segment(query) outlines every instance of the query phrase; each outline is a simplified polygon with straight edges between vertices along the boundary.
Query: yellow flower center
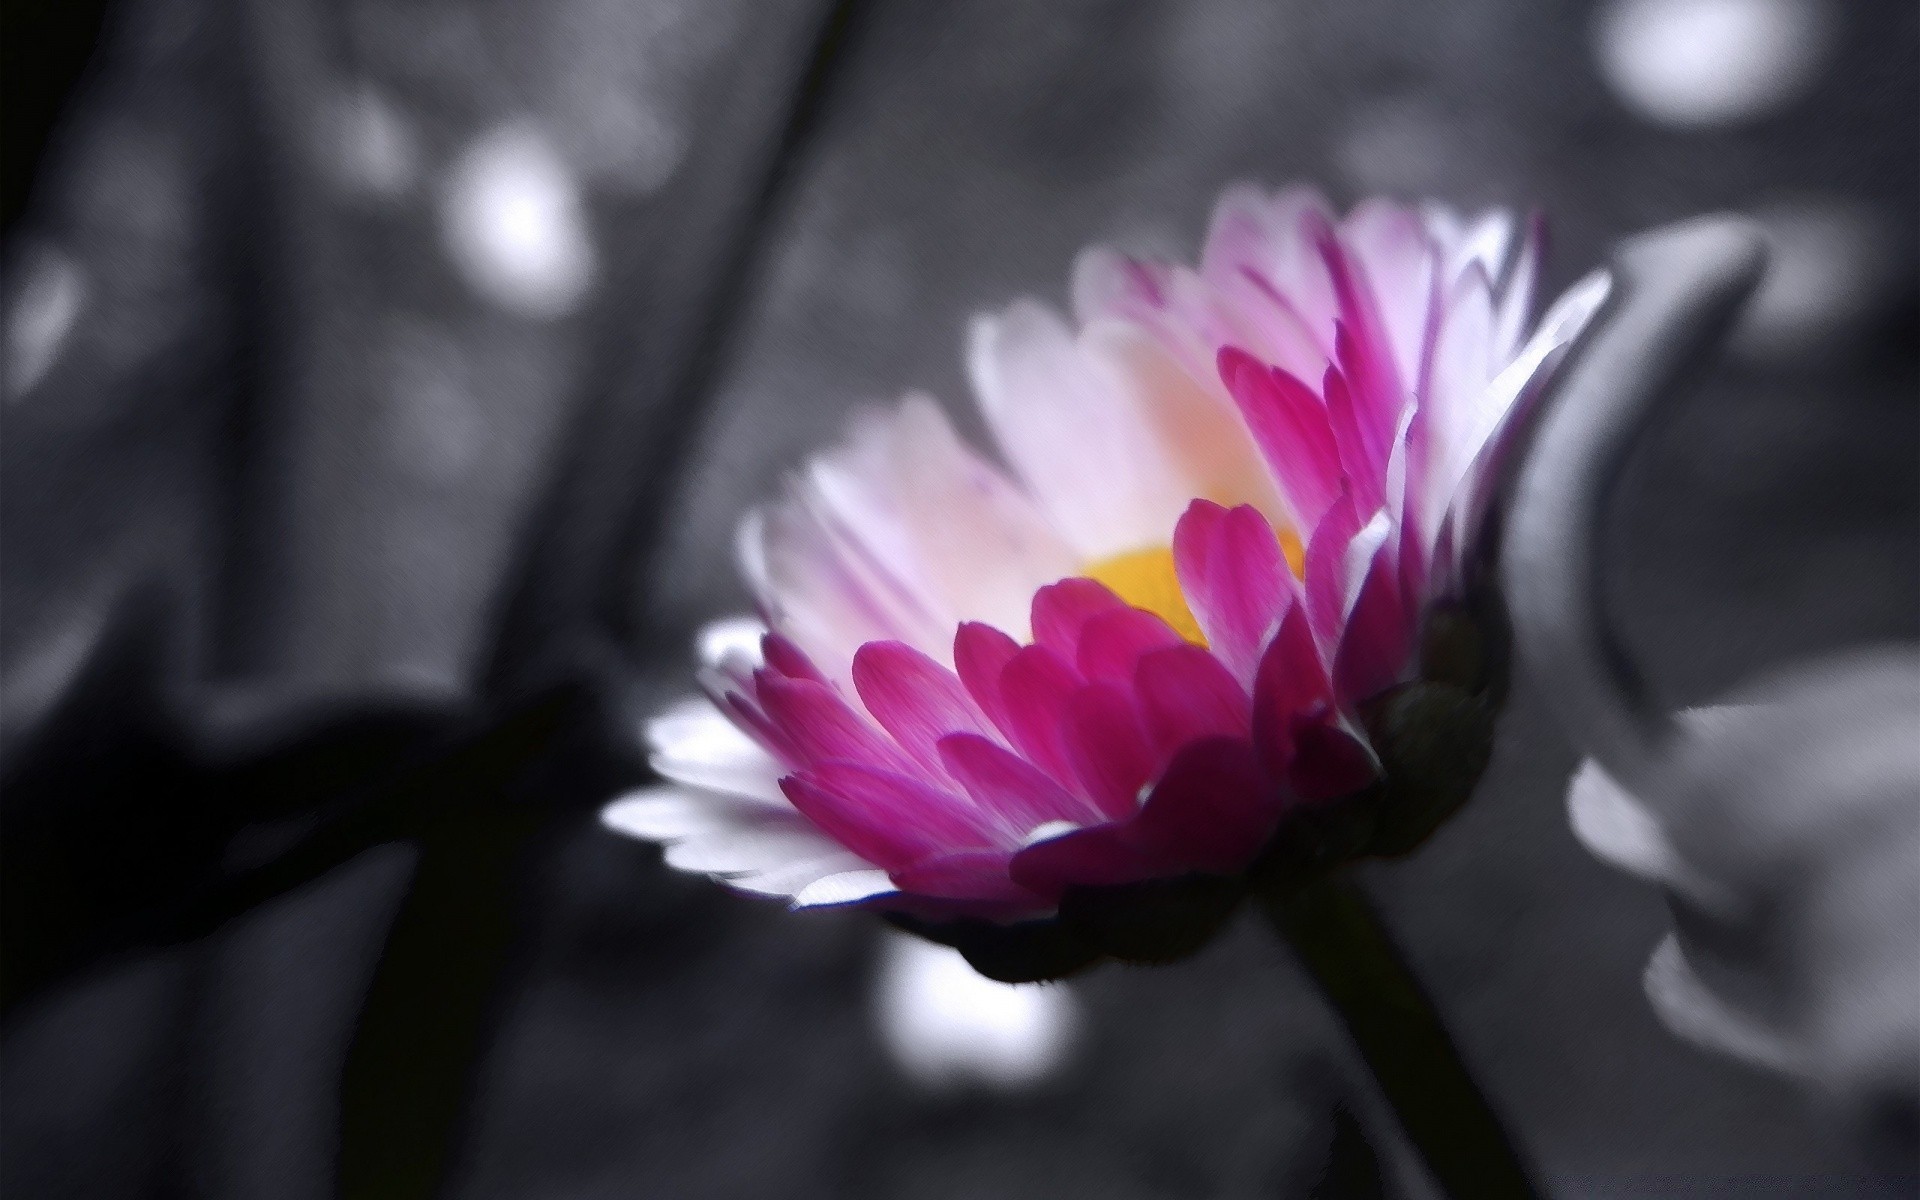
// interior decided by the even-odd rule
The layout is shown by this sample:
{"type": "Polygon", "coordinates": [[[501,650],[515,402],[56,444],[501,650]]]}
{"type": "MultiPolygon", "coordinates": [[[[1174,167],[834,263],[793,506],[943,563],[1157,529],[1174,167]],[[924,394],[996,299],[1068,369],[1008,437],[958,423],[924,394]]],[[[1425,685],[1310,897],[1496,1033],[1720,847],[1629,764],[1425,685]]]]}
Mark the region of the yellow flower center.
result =
{"type": "MultiPolygon", "coordinates": [[[[1179,585],[1172,547],[1166,546],[1129,551],[1092,563],[1082,573],[1110,589],[1124,603],[1157,615],[1186,640],[1204,648],[1208,644],[1179,585]]],[[[1304,576],[1304,549],[1299,538],[1289,530],[1277,530],[1284,556],[1296,578],[1304,576]]]]}
{"type": "Polygon", "coordinates": [[[1085,569],[1085,576],[1104,585],[1128,605],[1151,612],[1163,620],[1186,640],[1204,648],[1207,642],[1180,588],[1171,547],[1154,547],[1124,553],[1096,562],[1085,569]]]}

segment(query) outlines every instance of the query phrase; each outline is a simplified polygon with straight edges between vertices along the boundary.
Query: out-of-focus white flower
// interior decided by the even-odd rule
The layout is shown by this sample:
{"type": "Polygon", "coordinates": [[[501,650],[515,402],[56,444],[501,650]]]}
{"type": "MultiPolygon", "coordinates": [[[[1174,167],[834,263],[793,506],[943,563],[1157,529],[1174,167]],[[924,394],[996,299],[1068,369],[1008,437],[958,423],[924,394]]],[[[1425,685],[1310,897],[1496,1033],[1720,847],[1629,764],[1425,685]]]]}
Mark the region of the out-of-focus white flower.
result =
{"type": "Polygon", "coordinates": [[[1684,713],[1680,736],[1635,795],[1590,760],[1575,778],[1568,800],[1574,831],[1595,855],[1666,890],[1675,913],[1675,930],[1655,952],[1644,980],[1652,1006],[1676,1035],[1747,1062],[1807,1079],[1824,1088],[1872,1139],[1912,1145],[1920,1102],[1920,651],[1910,647],[1861,652],[1791,668],[1730,696],[1725,704],[1684,713]]]}
{"type": "Polygon", "coordinates": [[[885,1043],[896,1063],[916,1082],[936,1090],[973,1084],[1008,1090],[1034,1086],[1056,1072],[1067,1060],[1081,1019],[1076,1000],[1067,984],[1011,985],[980,977],[958,951],[891,931],[886,935],[875,997],[876,1018],[885,1043]]]}

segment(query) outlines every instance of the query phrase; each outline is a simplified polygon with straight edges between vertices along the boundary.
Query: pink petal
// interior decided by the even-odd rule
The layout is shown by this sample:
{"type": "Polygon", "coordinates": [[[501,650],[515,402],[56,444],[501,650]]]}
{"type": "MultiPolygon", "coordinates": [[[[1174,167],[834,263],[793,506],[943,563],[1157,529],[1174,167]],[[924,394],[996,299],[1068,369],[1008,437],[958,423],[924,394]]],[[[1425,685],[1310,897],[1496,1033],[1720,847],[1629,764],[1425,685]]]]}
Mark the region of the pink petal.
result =
{"type": "Polygon", "coordinates": [[[1322,223],[1314,238],[1326,265],[1340,309],[1336,324],[1335,357],[1349,387],[1361,425],[1369,430],[1374,443],[1382,447],[1397,424],[1405,393],[1376,298],[1367,278],[1329,225],[1322,223]]]}
{"type": "Polygon", "coordinates": [[[1033,891],[1056,898],[1066,886],[1114,886],[1176,873],[1179,865],[1157,847],[1140,841],[1129,822],[1092,827],[1036,843],[1016,852],[1009,867],[1013,879],[1033,891]]]}
{"type": "Polygon", "coordinates": [[[1169,757],[1190,742],[1209,737],[1248,737],[1250,730],[1251,705],[1248,693],[1219,660],[1197,646],[1183,645],[1149,653],[1139,661],[1135,682],[1137,699],[1147,727],[1160,754],[1169,757]]]}
{"type": "Polygon", "coordinates": [[[1223,873],[1239,872],[1251,862],[1272,832],[1279,798],[1278,790],[1268,781],[1247,741],[1236,738],[1210,738],[1188,744],[1177,754],[1136,819],[1134,835],[1138,842],[1195,870],[1223,873]]]}
{"type": "Polygon", "coordinates": [[[782,766],[792,769],[802,764],[801,758],[791,739],[781,732],[752,695],[754,685],[750,670],[743,678],[724,671],[706,670],[697,676],[701,689],[717,708],[760,745],[782,766]]]}
{"type": "Polygon", "coordinates": [[[1015,909],[1042,907],[1048,900],[1017,883],[1009,876],[1010,854],[1004,850],[976,850],[942,855],[891,871],[891,879],[901,890],[916,895],[1010,906],[1015,909]]]}
{"type": "Polygon", "coordinates": [[[1314,391],[1292,375],[1268,368],[1240,350],[1229,346],[1218,352],[1218,370],[1223,383],[1238,404],[1252,434],[1285,493],[1298,529],[1313,529],[1340,493],[1342,478],[1340,452],[1329,424],[1325,405],[1314,391]]]}
{"type": "Polygon", "coordinates": [[[987,733],[987,723],[955,675],[926,655],[900,642],[875,642],[864,645],[853,658],[852,675],[857,690],[869,713],[898,743],[932,769],[941,769],[936,743],[945,735],[956,732],[987,733]]]}
{"type": "Polygon", "coordinates": [[[770,632],[761,639],[762,653],[765,664],[783,676],[799,680],[809,680],[823,684],[827,682],[826,677],[805,653],[791,640],[780,634],[770,632]]]}
{"type": "Polygon", "coordinates": [[[909,776],[920,773],[905,753],[853,711],[829,686],[812,681],[787,679],[764,670],[756,674],[756,694],[767,715],[793,749],[800,763],[808,766],[829,760],[846,760],[909,776]]]}
{"type": "Polygon", "coordinates": [[[949,774],[960,783],[977,806],[996,820],[1007,844],[1016,844],[1037,827],[1057,820],[1082,821],[1098,816],[1089,804],[1068,792],[1034,766],[994,742],[975,734],[957,733],[942,739],[938,750],[949,774]]]}
{"type": "MultiPolygon", "coordinates": [[[[1357,394],[1353,378],[1330,365],[1321,383],[1329,422],[1339,449],[1342,471],[1361,511],[1371,511],[1380,507],[1384,494],[1385,469],[1390,445],[1391,427],[1384,431],[1378,429],[1377,408],[1361,393],[1357,394]]],[[[1338,335],[1343,344],[1348,343],[1348,335],[1343,324],[1338,335]]]]}
{"type": "Polygon", "coordinates": [[[1140,609],[1125,608],[1100,615],[1088,621],[1081,635],[1077,664],[1085,678],[1125,684],[1131,683],[1136,665],[1144,654],[1154,650],[1188,644],[1165,621],[1153,614],[1140,609]]]}
{"type": "Polygon", "coordinates": [[[1336,643],[1346,612],[1346,561],[1348,549],[1364,524],[1351,496],[1343,495],[1313,531],[1306,548],[1303,587],[1307,611],[1315,637],[1324,647],[1336,643]]]}
{"type": "Polygon", "coordinates": [[[887,870],[939,853],[992,846],[995,838],[982,813],[964,800],[908,777],[847,762],[828,762],[782,780],[782,790],[802,814],[851,851],[887,870]]]}
{"type": "Polygon", "coordinates": [[[1000,688],[1001,674],[1020,648],[1010,636],[992,626],[976,622],[965,622],[957,627],[954,642],[954,657],[959,678],[974,701],[995,725],[1005,731],[1009,726],[1000,688]]]}
{"type": "Polygon", "coordinates": [[[1100,808],[1104,818],[1127,818],[1138,810],[1140,789],[1150,781],[1159,763],[1132,700],[1122,688],[1110,683],[1093,683],[1082,688],[1070,698],[1064,726],[1068,753],[1083,786],[1100,808]]]}
{"type": "Polygon", "coordinates": [[[1052,651],[1040,646],[1020,648],[1001,673],[1000,691],[1007,721],[1000,727],[1017,750],[1063,785],[1071,785],[1077,778],[1066,753],[1061,724],[1068,699],[1084,682],[1079,673],[1052,651]]]}
{"type": "Polygon", "coordinates": [[[1285,775],[1292,797],[1310,803],[1350,796],[1374,782],[1380,774],[1373,752],[1362,742],[1330,720],[1316,722],[1302,717],[1293,730],[1294,753],[1285,775]]]}
{"type": "Polygon", "coordinates": [[[1411,624],[1399,590],[1398,565],[1385,545],[1373,557],[1342,633],[1335,659],[1333,674],[1335,695],[1348,710],[1398,682],[1408,671],[1412,649],[1411,624]]]}
{"type": "Polygon", "coordinates": [[[1282,291],[1265,272],[1249,265],[1239,268],[1236,276],[1225,279],[1216,285],[1224,301],[1243,314],[1243,322],[1256,331],[1245,344],[1278,369],[1302,378],[1320,375],[1332,356],[1324,332],[1318,332],[1293,299],[1282,291]]]}
{"type": "Polygon", "coordinates": [[[1104,585],[1088,578],[1069,578],[1040,588],[1034,593],[1031,604],[1031,621],[1034,643],[1048,648],[1070,663],[1076,659],[1082,630],[1088,621],[1104,613],[1127,610],[1127,606],[1104,585]]]}
{"type": "Polygon", "coordinates": [[[1293,595],[1293,579],[1272,526],[1250,505],[1228,510],[1204,500],[1196,500],[1176,528],[1174,539],[1175,565],[1180,584],[1212,651],[1249,687],[1254,676],[1262,647],[1293,595]]]}
{"type": "Polygon", "coordinates": [[[1288,613],[1262,659],[1255,683],[1252,721],[1254,741],[1270,774],[1284,778],[1295,753],[1296,724],[1303,718],[1320,719],[1332,711],[1332,689],[1305,612],[1298,605],[1288,613]]]}

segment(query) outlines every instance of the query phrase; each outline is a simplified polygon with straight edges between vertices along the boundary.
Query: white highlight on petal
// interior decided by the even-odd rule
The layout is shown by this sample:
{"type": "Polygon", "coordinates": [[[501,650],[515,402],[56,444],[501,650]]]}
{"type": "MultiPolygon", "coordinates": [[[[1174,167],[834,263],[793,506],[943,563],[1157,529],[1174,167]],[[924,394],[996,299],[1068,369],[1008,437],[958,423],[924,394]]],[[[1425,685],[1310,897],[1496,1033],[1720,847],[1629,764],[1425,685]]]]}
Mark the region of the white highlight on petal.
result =
{"type": "Polygon", "coordinates": [[[1074,832],[1083,827],[1078,823],[1062,819],[1057,819],[1042,823],[1030,830],[1021,843],[1023,847],[1029,846],[1074,832]]]}
{"type": "Polygon", "coordinates": [[[1348,545],[1343,560],[1343,573],[1342,612],[1343,620],[1350,616],[1375,557],[1392,531],[1392,519],[1383,507],[1355,535],[1348,545]]]}
{"type": "Polygon", "coordinates": [[[1694,972],[1675,936],[1670,933],[1654,951],[1643,976],[1643,988],[1654,1011],[1671,1032],[1704,1048],[1720,1052],[1753,1065],[1790,1074],[1805,1072],[1803,1058],[1783,1035],[1725,1003],[1694,972]]]}
{"type": "Polygon", "coordinates": [[[1594,33],[1600,71],[1626,104],[1651,121],[1679,127],[1724,127],[1767,115],[1799,99],[1814,81],[1832,43],[1833,12],[1818,0],[1615,0],[1598,13],[1594,33]]]}
{"type": "Polygon", "coordinates": [[[876,1018],[884,1043],[901,1070],[923,1087],[942,1090],[972,1084],[1007,1090],[1031,1088],[1059,1070],[1069,1057],[1081,1018],[1076,998],[1066,984],[1012,985],[991,981],[977,974],[958,952],[902,933],[887,933],[875,993],[876,1018]]]}
{"type": "Polygon", "coordinates": [[[37,247],[24,255],[23,281],[7,312],[5,339],[7,400],[18,401],[34,388],[52,366],[75,323],[86,295],[85,279],[77,262],[53,247],[37,247]]]}
{"type": "Polygon", "coordinates": [[[530,318],[557,318],[572,310],[586,292],[594,273],[594,253],[576,180],[541,130],[530,122],[505,125],[479,137],[462,153],[448,176],[440,207],[442,232],[448,253],[471,286],[496,304],[530,318]]]}
{"type": "Polygon", "coordinates": [[[825,877],[810,884],[795,895],[792,904],[793,908],[823,907],[854,903],[895,892],[895,888],[887,872],[877,869],[866,869],[839,873],[825,877]]]}

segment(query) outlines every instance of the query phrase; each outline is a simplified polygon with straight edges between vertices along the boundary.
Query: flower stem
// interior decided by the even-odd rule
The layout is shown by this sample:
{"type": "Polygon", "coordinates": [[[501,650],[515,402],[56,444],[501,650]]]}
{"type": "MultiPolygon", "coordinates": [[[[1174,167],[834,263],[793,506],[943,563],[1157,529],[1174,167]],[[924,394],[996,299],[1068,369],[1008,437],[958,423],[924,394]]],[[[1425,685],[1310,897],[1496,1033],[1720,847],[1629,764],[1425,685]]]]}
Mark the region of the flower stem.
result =
{"type": "Polygon", "coordinates": [[[1344,1024],[1406,1132],[1445,1195],[1456,1200],[1503,1200],[1541,1196],[1508,1136],[1468,1072],[1439,1017],[1363,892],[1349,879],[1326,876],[1300,886],[1262,888],[1259,902],[1276,930],[1288,941],[1344,1024]]]}

